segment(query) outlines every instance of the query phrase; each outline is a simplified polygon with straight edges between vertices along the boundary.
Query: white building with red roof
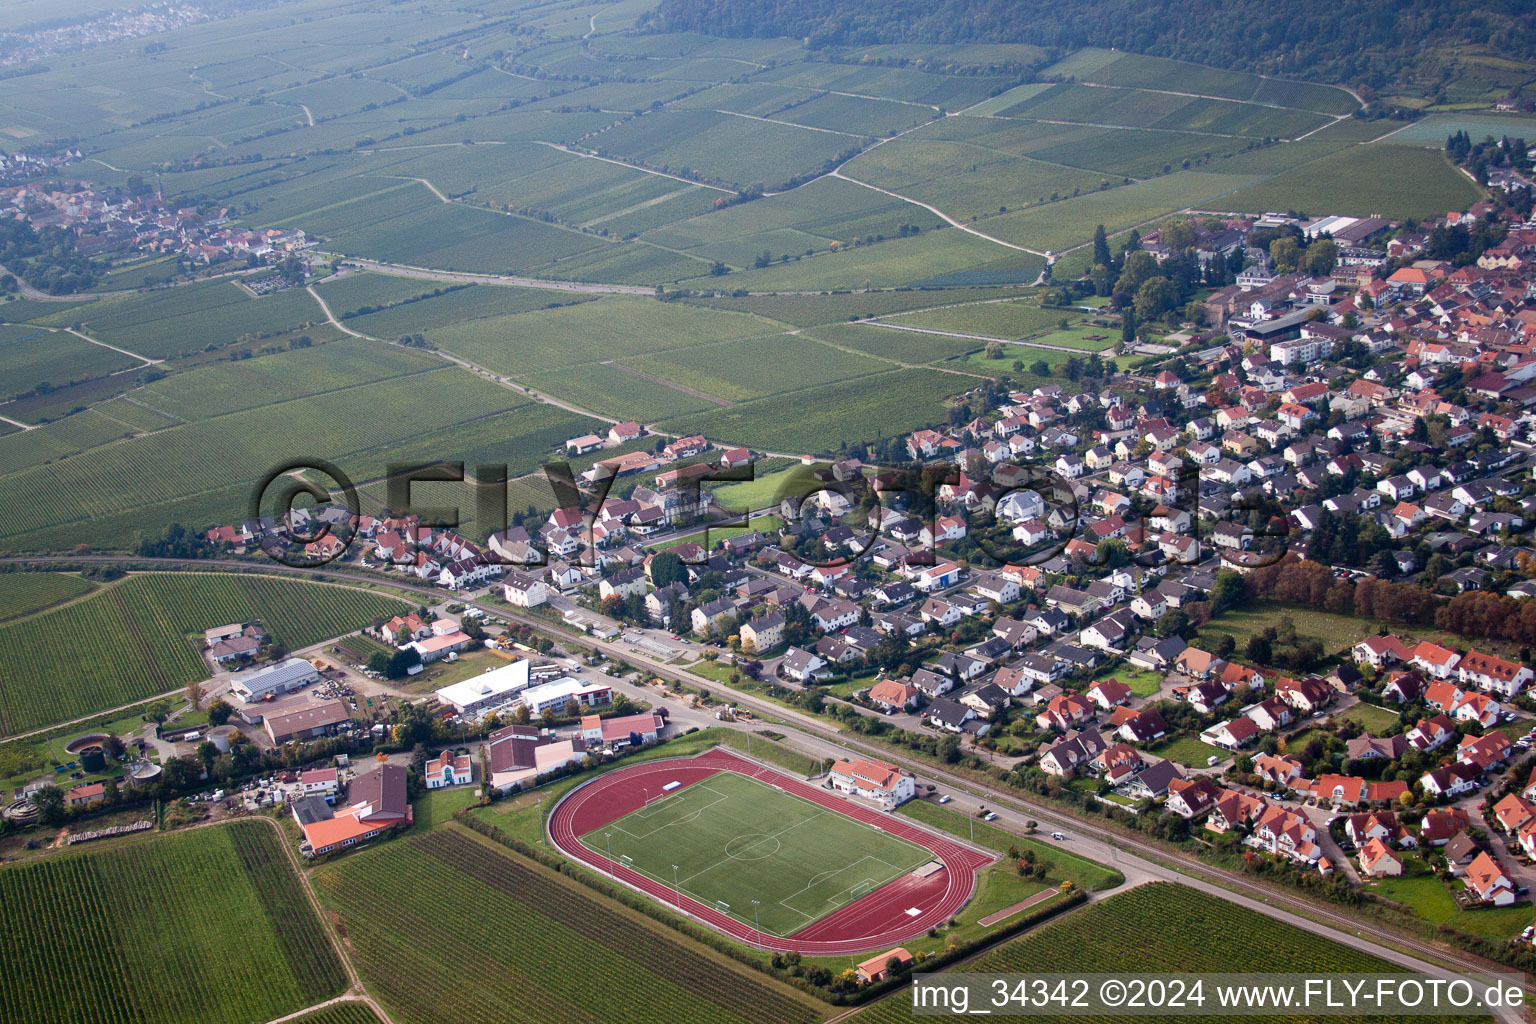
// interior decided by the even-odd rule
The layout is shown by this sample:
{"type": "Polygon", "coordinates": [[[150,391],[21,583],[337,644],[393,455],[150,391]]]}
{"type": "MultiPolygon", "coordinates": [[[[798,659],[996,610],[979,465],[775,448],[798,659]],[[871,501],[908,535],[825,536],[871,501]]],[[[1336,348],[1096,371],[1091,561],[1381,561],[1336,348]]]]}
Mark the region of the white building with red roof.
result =
{"type": "Polygon", "coordinates": [[[1410,662],[1427,674],[1439,680],[1451,679],[1461,656],[1456,652],[1426,641],[1415,646],[1410,662]]]}
{"type": "Polygon", "coordinates": [[[434,759],[425,764],[425,780],[427,789],[436,789],[471,783],[473,779],[472,758],[467,754],[456,754],[450,750],[444,750],[434,759]]]}
{"type": "Polygon", "coordinates": [[[334,768],[314,769],[301,772],[299,776],[299,788],[302,795],[316,795],[323,796],[327,802],[333,802],[339,786],[338,771],[334,768]]]}
{"type": "Polygon", "coordinates": [[[891,764],[873,759],[836,760],[829,773],[829,779],[834,789],[892,808],[915,796],[915,783],[913,777],[891,764]]]}
{"type": "Polygon", "coordinates": [[[1462,684],[1472,686],[1487,693],[1495,693],[1507,699],[1513,697],[1528,685],[1536,675],[1531,669],[1516,662],[1471,649],[1456,665],[1457,677],[1462,684]]]}
{"type": "Polygon", "coordinates": [[[659,714],[652,712],[634,714],[604,719],[596,715],[583,716],[580,723],[582,738],[590,746],[612,747],[642,744],[655,741],[666,724],[659,714]]]}

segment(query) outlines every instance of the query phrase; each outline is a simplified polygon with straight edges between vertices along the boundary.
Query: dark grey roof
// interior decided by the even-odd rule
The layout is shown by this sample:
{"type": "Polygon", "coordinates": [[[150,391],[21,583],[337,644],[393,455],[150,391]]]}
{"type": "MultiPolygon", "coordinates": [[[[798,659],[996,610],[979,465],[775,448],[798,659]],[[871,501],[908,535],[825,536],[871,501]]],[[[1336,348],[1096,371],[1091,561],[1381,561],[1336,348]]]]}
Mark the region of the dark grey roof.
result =
{"type": "Polygon", "coordinates": [[[357,777],[349,784],[348,799],[350,804],[371,803],[375,815],[393,815],[404,816],[409,810],[406,767],[398,765],[384,764],[373,771],[357,777]]]}
{"type": "Polygon", "coordinates": [[[296,820],[301,827],[320,821],[329,819],[333,817],[333,812],[331,808],[322,797],[311,795],[301,797],[294,801],[291,806],[296,820]]]}

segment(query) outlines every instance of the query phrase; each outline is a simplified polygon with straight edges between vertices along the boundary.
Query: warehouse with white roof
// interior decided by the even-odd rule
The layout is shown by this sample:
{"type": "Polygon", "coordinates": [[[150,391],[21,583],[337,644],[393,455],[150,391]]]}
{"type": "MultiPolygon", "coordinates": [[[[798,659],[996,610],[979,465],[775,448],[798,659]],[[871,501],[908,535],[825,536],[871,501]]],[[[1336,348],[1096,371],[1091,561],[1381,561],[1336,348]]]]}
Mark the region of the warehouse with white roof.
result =
{"type": "Polygon", "coordinates": [[[488,710],[507,703],[530,685],[530,663],[526,660],[519,661],[437,690],[436,697],[463,716],[476,717],[488,710]]]}

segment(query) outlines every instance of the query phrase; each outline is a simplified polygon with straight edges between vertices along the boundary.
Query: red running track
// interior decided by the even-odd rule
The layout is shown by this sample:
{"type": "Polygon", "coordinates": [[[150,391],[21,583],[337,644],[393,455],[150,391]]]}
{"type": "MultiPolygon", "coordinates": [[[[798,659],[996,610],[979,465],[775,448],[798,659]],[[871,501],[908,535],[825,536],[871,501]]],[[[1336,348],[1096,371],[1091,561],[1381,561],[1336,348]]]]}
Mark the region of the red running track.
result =
{"type": "Polygon", "coordinates": [[[977,871],[995,858],[891,815],[868,808],[724,750],[714,749],[693,757],[658,760],[619,769],[588,782],[567,794],[551,812],[547,825],[550,841],[569,857],[669,905],[742,942],[782,952],[795,951],[810,955],[842,955],[895,946],[951,918],[974,894],[977,871]],[[923,879],[908,874],[843,907],[786,938],[757,933],[754,928],[622,864],[611,864],[603,853],[587,849],[578,838],[619,819],[661,795],[660,787],[675,780],[685,787],[726,770],[774,784],[792,794],[930,850],[944,866],[923,879]],[[916,917],[907,915],[910,907],[921,911],[916,917]]]}

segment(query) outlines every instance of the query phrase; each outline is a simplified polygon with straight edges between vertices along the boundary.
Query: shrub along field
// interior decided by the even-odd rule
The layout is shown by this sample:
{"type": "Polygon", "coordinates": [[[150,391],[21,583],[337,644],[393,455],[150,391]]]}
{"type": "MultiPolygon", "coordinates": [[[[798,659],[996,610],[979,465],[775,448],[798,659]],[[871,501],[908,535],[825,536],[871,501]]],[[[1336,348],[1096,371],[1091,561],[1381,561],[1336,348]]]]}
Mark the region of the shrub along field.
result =
{"type": "Polygon", "coordinates": [[[138,573],[74,604],[0,626],[0,733],[13,733],[98,712],[165,692],[209,675],[201,651],[203,629],[233,621],[262,620],[280,643],[293,650],[367,625],[375,616],[396,614],[406,605],[401,600],[353,588],[266,576],[138,573]]]}
{"type": "MultiPolygon", "coordinates": [[[[0,1018],[41,1024],[196,1024],[216,1020],[230,1024],[259,1024],[339,994],[347,986],[342,967],[282,847],[278,831],[265,822],[239,822],[172,835],[123,839],[0,871],[0,921],[8,938],[7,985],[0,987],[0,1018]]],[[[317,1024],[357,1024],[369,1018],[351,1014],[317,1019],[317,1024]]]]}
{"type": "Polygon", "coordinates": [[[345,929],[355,962],[369,990],[398,1018],[424,1024],[496,1019],[507,1024],[539,1024],[551,1020],[685,1024],[745,1024],[768,1020],[807,1024],[821,1017],[819,1005],[791,990],[745,970],[650,921],[525,860],[482,843],[454,826],[386,845],[324,866],[315,873],[316,887],[345,929]],[[444,964],[475,964],[473,986],[444,964]],[[381,888],[394,896],[379,901],[381,888]]]}

